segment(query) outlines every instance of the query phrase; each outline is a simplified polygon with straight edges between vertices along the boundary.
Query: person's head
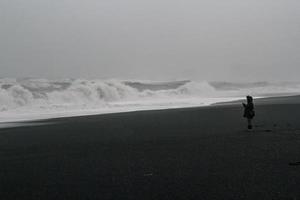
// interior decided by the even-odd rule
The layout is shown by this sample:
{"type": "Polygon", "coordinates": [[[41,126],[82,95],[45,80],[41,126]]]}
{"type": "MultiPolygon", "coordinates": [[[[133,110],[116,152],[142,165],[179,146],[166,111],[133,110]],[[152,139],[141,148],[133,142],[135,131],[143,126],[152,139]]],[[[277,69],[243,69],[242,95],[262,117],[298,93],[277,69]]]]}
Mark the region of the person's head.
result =
{"type": "Polygon", "coordinates": [[[248,103],[252,103],[253,101],[253,100],[252,96],[249,95],[245,98],[247,98],[247,101],[248,103]]]}

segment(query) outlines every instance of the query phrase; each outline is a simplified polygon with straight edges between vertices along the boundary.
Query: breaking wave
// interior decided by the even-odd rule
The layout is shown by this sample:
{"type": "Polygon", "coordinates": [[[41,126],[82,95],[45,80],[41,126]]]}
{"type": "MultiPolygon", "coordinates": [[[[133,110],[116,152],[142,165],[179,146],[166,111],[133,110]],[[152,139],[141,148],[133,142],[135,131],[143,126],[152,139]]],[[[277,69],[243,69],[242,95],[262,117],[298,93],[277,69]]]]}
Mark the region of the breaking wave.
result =
{"type": "Polygon", "coordinates": [[[208,82],[203,81],[201,82],[186,80],[182,81],[162,82],[140,81],[102,80],[71,79],[59,80],[37,79],[14,79],[2,78],[0,81],[0,121],[4,121],[11,116],[30,114],[34,113],[38,118],[45,113],[71,113],[74,111],[97,111],[98,113],[111,111],[128,110],[162,108],[190,106],[208,105],[211,103],[227,100],[233,100],[243,97],[248,94],[259,96],[265,96],[277,94],[292,94],[300,92],[300,83],[276,83],[278,84],[264,82],[250,83],[208,82]]]}
{"type": "Polygon", "coordinates": [[[5,110],[28,106],[32,106],[44,108],[51,107],[83,105],[87,106],[90,105],[104,106],[110,103],[122,101],[144,100],[173,97],[183,97],[198,93],[200,95],[214,90],[213,87],[206,83],[198,83],[196,85],[188,81],[180,82],[174,82],[157,84],[157,83],[150,84],[125,81],[109,80],[104,81],[100,80],[81,80],[83,79],[72,80],[54,81],[42,79],[24,79],[20,80],[12,79],[2,79],[0,82],[0,95],[1,111],[5,110]]]}

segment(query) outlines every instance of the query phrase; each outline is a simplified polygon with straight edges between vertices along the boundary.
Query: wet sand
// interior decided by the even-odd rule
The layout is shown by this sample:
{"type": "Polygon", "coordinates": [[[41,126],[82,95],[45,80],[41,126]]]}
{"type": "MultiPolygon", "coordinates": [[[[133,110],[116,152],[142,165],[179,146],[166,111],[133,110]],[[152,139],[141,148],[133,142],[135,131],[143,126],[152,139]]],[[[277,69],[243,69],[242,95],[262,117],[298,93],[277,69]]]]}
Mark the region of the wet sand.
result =
{"type": "Polygon", "coordinates": [[[246,120],[242,118],[242,106],[238,103],[205,107],[163,110],[157,111],[146,111],[44,120],[37,124],[30,126],[9,127],[0,129],[0,199],[103,199],[135,199],[139,200],[150,199],[160,200],[193,199],[300,199],[300,97],[271,98],[256,101],[256,117],[254,123],[254,130],[248,131],[246,127],[246,120]]]}

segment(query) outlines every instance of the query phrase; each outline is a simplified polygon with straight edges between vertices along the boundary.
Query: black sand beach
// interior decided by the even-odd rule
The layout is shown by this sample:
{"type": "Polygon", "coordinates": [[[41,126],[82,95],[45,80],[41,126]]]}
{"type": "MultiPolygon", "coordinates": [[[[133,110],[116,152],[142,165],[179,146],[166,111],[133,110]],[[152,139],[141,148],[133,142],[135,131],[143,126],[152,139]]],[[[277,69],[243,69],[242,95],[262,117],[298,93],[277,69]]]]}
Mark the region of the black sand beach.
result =
{"type": "Polygon", "coordinates": [[[283,97],[256,101],[256,110],[257,116],[254,121],[254,130],[250,131],[246,130],[246,121],[242,117],[242,108],[241,104],[217,105],[208,107],[147,111],[45,120],[39,125],[0,129],[0,199],[6,200],[13,199],[116,199],[120,200],[129,199],[143,200],[148,199],[162,200],[190,199],[300,199],[300,167],[297,163],[300,159],[300,97],[283,97]]]}

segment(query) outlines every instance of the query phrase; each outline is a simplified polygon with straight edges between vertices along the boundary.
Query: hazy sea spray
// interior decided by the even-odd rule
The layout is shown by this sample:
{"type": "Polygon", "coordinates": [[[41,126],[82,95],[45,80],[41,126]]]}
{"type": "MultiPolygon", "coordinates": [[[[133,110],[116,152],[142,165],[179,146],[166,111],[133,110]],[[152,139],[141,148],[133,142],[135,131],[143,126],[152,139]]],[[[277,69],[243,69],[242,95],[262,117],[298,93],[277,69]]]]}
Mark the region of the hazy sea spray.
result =
{"type": "Polygon", "coordinates": [[[266,96],[269,94],[287,94],[300,92],[300,84],[296,83],[279,83],[275,84],[265,82],[253,83],[237,83],[215,82],[210,83],[203,81],[198,82],[189,80],[165,82],[106,80],[96,80],[74,79],[58,80],[36,79],[0,79],[0,118],[12,113],[15,115],[25,112],[29,113],[32,112],[37,114],[61,112],[71,112],[74,110],[107,110],[122,107],[123,110],[137,109],[141,107],[145,109],[150,109],[154,106],[159,106],[163,108],[174,107],[174,106],[181,107],[187,105],[207,105],[218,101],[231,100],[243,97],[248,94],[260,96],[266,96]]]}
{"type": "Polygon", "coordinates": [[[178,82],[157,85],[156,83],[152,84],[144,84],[144,89],[136,88],[132,86],[129,82],[113,80],[108,80],[104,81],[100,80],[83,80],[81,79],[75,80],[55,81],[36,79],[14,80],[1,80],[0,85],[1,89],[0,101],[2,109],[9,109],[26,106],[47,106],[51,107],[53,105],[57,106],[72,105],[86,105],[90,104],[97,105],[119,101],[139,100],[153,98],[182,97],[195,94],[205,96],[207,92],[210,92],[214,90],[208,83],[198,83],[186,82],[182,83],[178,82]],[[151,88],[157,86],[154,90],[151,88]]]}

